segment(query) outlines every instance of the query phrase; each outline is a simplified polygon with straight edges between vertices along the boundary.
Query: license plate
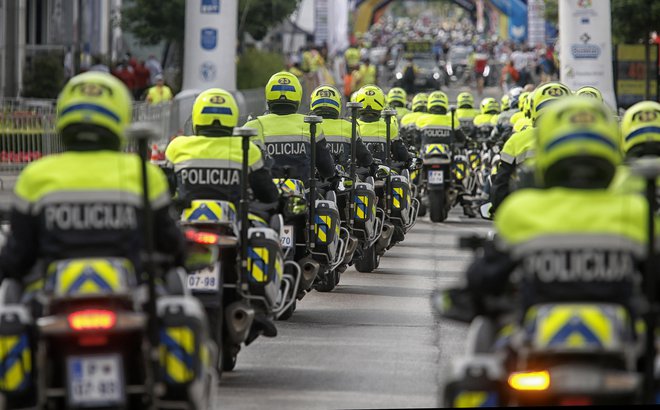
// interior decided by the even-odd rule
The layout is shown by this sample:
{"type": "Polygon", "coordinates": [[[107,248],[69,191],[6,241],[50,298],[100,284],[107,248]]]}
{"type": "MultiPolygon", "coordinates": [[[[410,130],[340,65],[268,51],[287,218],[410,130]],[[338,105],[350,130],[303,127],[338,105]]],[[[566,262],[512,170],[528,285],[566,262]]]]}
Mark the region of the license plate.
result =
{"type": "Polygon", "coordinates": [[[428,174],[428,183],[432,185],[434,185],[443,184],[444,180],[444,172],[442,171],[429,171],[428,174]]]}
{"type": "Polygon", "coordinates": [[[112,355],[76,356],[72,356],[67,359],[68,377],[68,402],[72,407],[113,406],[124,403],[123,369],[121,357],[118,353],[112,355]]]}
{"type": "Polygon", "coordinates": [[[187,288],[194,291],[211,292],[219,290],[220,274],[220,264],[216,263],[213,265],[190,273],[187,277],[187,288]]]}
{"type": "Polygon", "coordinates": [[[280,235],[281,246],[284,248],[290,248],[294,247],[294,227],[291,225],[284,225],[282,229],[281,236],[280,235]]]}

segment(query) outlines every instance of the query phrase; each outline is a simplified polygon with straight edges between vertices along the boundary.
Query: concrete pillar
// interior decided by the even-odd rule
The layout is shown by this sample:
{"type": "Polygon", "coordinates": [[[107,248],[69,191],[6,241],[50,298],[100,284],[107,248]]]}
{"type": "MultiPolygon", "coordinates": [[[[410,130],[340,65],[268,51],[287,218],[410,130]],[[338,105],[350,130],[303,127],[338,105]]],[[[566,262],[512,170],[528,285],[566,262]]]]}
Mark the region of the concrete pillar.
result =
{"type": "Polygon", "coordinates": [[[19,97],[22,86],[22,75],[25,58],[26,38],[25,34],[26,14],[26,0],[15,0],[3,3],[4,24],[0,28],[4,35],[3,62],[2,67],[4,88],[1,95],[8,97],[19,97]]]}
{"type": "Polygon", "coordinates": [[[236,90],[236,62],[238,0],[186,0],[186,7],[184,49],[183,89],[205,89],[213,87],[220,87],[232,92],[236,90]]]}

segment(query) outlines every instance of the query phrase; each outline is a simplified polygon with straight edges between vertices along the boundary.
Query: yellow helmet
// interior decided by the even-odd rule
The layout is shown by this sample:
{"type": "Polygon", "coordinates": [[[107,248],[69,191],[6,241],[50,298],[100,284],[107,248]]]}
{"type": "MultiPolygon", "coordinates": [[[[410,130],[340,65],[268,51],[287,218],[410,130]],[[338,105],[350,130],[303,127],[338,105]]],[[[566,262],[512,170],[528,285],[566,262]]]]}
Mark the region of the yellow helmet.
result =
{"type": "Polygon", "coordinates": [[[485,98],[481,101],[480,105],[480,109],[482,114],[495,114],[499,113],[499,103],[493,98],[485,98]]]}
{"type": "Polygon", "coordinates": [[[424,93],[417,93],[413,98],[412,103],[412,107],[413,111],[426,111],[427,104],[428,100],[428,94],[424,93]]]}
{"type": "Polygon", "coordinates": [[[381,112],[385,106],[385,97],[383,91],[378,87],[374,85],[368,85],[364,86],[358,90],[356,98],[356,102],[359,102],[363,104],[363,107],[359,111],[374,111],[381,112]]]}
{"type": "MultiPolygon", "coordinates": [[[[624,152],[629,155],[635,151],[642,149],[651,145],[655,146],[660,145],[660,103],[653,101],[643,101],[635,104],[626,111],[621,122],[621,127],[624,152]]],[[[657,153],[657,148],[652,151],[657,153]]]]}
{"type": "Polygon", "coordinates": [[[458,108],[474,108],[474,98],[471,93],[467,92],[462,92],[458,94],[457,99],[457,104],[458,108]]]}
{"type": "Polygon", "coordinates": [[[282,71],[272,75],[265,87],[265,95],[267,103],[283,104],[294,105],[298,107],[302,99],[302,87],[299,80],[293,73],[282,71]]]}
{"type": "Polygon", "coordinates": [[[407,102],[407,94],[404,89],[398,87],[394,87],[388,92],[387,99],[387,103],[391,106],[393,102],[397,102],[401,104],[401,106],[405,106],[407,102]]]}
{"type": "Polygon", "coordinates": [[[518,108],[520,111],[524,111],[524,105],[529,96],[530,92],[524,91],[522,92],[521,92],[518,98],[518,108]]]}
{"type": "Polygon", "coordinates": [[[531,117],[532,121],[537,121],[542,111],[553,102],[562,97],[570,96],[572,93],[570,89],[562,83],[556,82],[549,82],[540,86],[531,94],[530,109],[531,117]]]}
{"type": "Polygon", "coordinates": [[[590,86],[584,86],[577,90],[575,94],[579,96],[589,97],[591,98],[595,98],[602,102],[603,102],[603,98],[602,94],[597,88],[590,86]]]}
{"type": "Polygon", "coordinates": [[[82,130],[78,127],[94,127],[98,132],[87,132],[85,137],[86,141],[94,143],[105,149],[114,149],[119,150],[125,143],[124,129],[130,124],[132,115],[132,100],[128,89],[121,81],[112,75],[100,72],[87,72],[71,78],[64,87],[57,99],[57,112],[56,129],[62,136],[65,145],[70,145],[76,142],[77,131],[82,130]],[[98,135],[99,141],[90,141],[91,136],[89,134],[98,135]]]}
{"type": "Polygon", "coordinates": [[[428,95],[427,108],[428,112],[435,112],[444,111],[441,113],[447,113],[449,106],[448,97],[445,92],[439,91],[435,91],[428,95]]]}
{"type": "Polygon", "coordinates": [[[340,92],[335,87],[328,85],[321,85],[312,92],[310,99],[310,111],[318,110],[322,111],[327,110],[335,110],[338,115],[341,111],[342,103],[340,92]]]}
{"type": "Polygon", "coordinates": [[[203,135],[203,129],[208,127],[229,129],[227,135],[231,135],[233,128],[237,126],[239,117],[239,111],[238,106],[232,94],[220,88],[212,88],[204,91],[197,96],[193,105],[192,112],[192,124],[194,133],[198,135],[203,135]]]}
{"type": "Polygon", "coordinates": [[[506,94],[501,97],[501,111],[504,111],[509,109],[510,107],[510,96],[507,94],[506,94]]]}
{"type": "Polygon", "coordinates": [[[616,120],[607,106],[597,100],[569,96],[553,104],[545,110],[535,129],[537,140],[536,162],[537,176],[542,183],[551,186],[581,183],[595,183],[598,188],[608,186],[617,166],[621,161],[620,138],[616,120]]]}

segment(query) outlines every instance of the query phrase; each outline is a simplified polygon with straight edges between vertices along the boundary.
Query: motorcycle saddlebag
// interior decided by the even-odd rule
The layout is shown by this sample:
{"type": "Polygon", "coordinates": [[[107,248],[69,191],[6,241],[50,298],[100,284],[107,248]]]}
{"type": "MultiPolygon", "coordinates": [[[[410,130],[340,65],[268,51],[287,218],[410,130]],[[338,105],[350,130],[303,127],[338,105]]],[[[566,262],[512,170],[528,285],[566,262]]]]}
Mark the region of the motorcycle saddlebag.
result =
{"type": "Polygon", "coordinates": [[[315,253],[322,253],[328,255],[329,261],[334,261],[337,250],[340,233],[340,216],[335,202],[324,200],[316,200],[315,227],[316,246],[315,253]]]}
{"type": "Polygon", "coordinates": [[[202,304],[195,297],[177,296],[163,296],[157,300],[157,309],[160,322],[159,332],[160,344],[159,348],[160,378],[166,385],[168,396],[179,391],[202,379],[210,362],[210,355],[207,328],[207,321],[202,304]]]}
{"type": "Polygon", "coordinates": [[[251,295],[264,297],[269,305],[276,303],[278,298],[283,271],[283,256],[278,233],[274,229],[263,227],[265,228],[250,228],[248,232],[249,241],[248,246],[248,278],[243,278],[242,282],[248,284],[249,292],[251,295]]]}
{"type": "Polygon", "coordinates": [[[408,180],[403,176],[397,175],[391,177],[392,200],[391,205],[391,210],[392,216],[403,219],[404,224],[408,224],[409,214],[408,210],[412,205],[412,201],[411,192],[408,180]]]}
{"type": "Polygon", "coordinates": [[[32,349],[33,339],[30,331],[31,315],[27,307],[13,304],[0,306],[0,391],[9,397],[21,395],[29,391],[33,384],[32,361],[33,363],[32,349]]]}

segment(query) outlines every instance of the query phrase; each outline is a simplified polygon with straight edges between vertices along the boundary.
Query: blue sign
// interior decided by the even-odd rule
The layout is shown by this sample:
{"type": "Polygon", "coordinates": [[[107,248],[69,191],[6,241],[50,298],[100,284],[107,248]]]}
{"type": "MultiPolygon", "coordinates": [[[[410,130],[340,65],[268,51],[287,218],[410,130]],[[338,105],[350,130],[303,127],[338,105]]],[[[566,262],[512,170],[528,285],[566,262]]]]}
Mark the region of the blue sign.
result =
{"type": "Polygon", "coordinates": [[[201,0],[201,13],[204,14],[219,14],[220,12],[220,0],[201,0]]]}
{"type": "Polygon", "coordinates": [[[212,50],[216,48],[217,42],[217,30],[212,28],[202,28],[200,36],[202,49],[207,50],[212,50]]]}

